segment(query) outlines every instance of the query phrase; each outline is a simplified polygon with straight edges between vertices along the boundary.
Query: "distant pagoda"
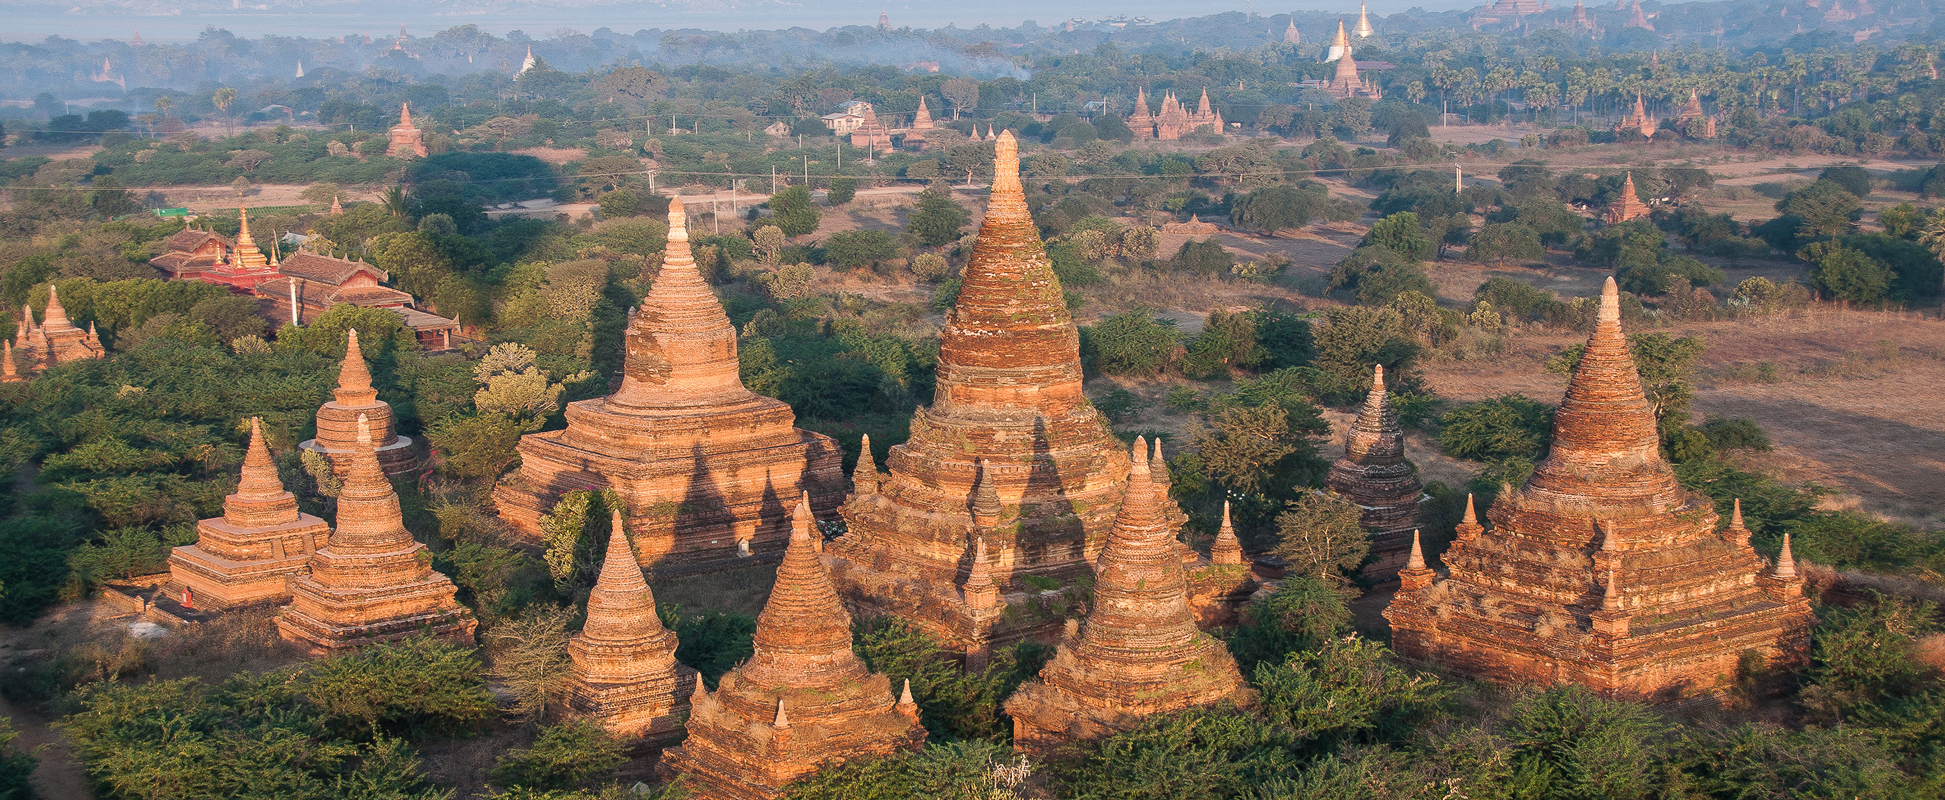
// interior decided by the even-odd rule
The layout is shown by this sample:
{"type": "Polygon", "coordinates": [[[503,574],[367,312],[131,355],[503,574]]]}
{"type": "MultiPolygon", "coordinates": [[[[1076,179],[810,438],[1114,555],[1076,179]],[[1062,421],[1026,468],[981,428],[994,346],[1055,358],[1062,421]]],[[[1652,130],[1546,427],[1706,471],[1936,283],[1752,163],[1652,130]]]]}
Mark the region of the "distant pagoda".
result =
{"type": "Polygon", "coordinates": [[[1638,219],[1648,218],[1651,214],[1651,210],[1639,197],[1630,172],[1624,178],[1624,183],[1615,199],[1611,202],[1603,213],[1603,220],[1608,224],[1619,224],[1638,219]]]}
{"type": "Polygon", "coordinates": [[[843,499],[841,451],[829,437],[794,427],[795,417],[789,404],[749,391],[740,380],[736,331],[714,293],[698,272],[689,248],[684,205],[677,197],[670,203],[668,247],[660,273],[624,331],[625,360],[620,387],[609,396],[571,403],[566,409],[567,429],[524,435],[518,447],[522,460],[517,478],[494,489],[499,514],[524,536],[538,542],[541,519],[566,492],[583,489],[613,489],[623,498],[639,555],[646,565],[713,560],[783,550],[789,533],[788,499],[810,491],[814,508],[830,511],[843,499]]]}
{"type": "MultiPolygon", "coordinates": [[[[401,103],[400,122],[389,130],[389,140],[385,156],[393,158],[406,159],[427,157],[429,151],[423,142],[422,131],[414,126],[412,122],[408,103],[401,103]]],[[[400,43],[404,38],[402,33],[400,43]]]]}
{"type": "Polygon", "coordinates": [[[1682,487],[1660,455],[1658,429],[1621,329],[1618,291],[1611,277],[1604,288],[1597,323],[1556,414],[1552,450],[1521,489],[1503,493],[1490,508],[1491,531],[1468,519],[1442,559],[1451,573],[1439,580],[1416,553],[1400,576],[1401,588],[1385,612],[1398,653],[1477,678],[1512,683],[1579,683],[1607,696],[1669,701],[1716,693],[1733,681],[1747,652],[1756,653],[1773,668],[1790,669],[1805,663],[1812,612],[1787,551],[1772,569],[1750,546],[1739,515],[1722,531],[1710,500],[1682,487]]]}
{"type": "Polygon", "coordinates": [[[1024,684],[1004,705],[1014,722],[1016,746],[1039,751],[1078,739],[1095,739],[1132,728],[1152,715],[1235,700],[1250,702],[1250,693],[1225,643],[1198,629],[1191,608],[1183,561],[1165,511],[1174,505],[1152,479],[1145,441],[1137,436],[1125,497],[1098,564],[1093,604],[1084,624],[1064,639],[1037,679],[1024,684]]]}
{"type": "Polygon", "coordinates": [[[709,800],[770,800],[779,796],[788,783],[814,773],[822,764],[878,756],[921,747],[927,737],[906,683],[902,696],[895,695],[888,677],[868,670],[852,649],[851,617],[844,607],[818,554],[818,535],[807,496],[799,499],[792,516],[792,533],[771,594],[757,622],[753,656],[722,678],[714,694],[705,690],[697,678],[684,742],[664,752],[660,770],[683,776],[690,791],[709,800]]]}
{"type": "Polygon", "coordinates": [[[1002,596],[1026,589],[1025,576],[1071,581],[1086,575],[1111,526],[1126,478],[1127,458],[1104,420],[1083,395],[1077,331],[1022,194],[1015,137],[1008,131],[998,137],[991,201],[959,297],[943,329],[934,403],[914,414],[909,441],[890,450],[887,477],[874,491],[863,488],[841,509],[849,531],[830,547],[833,577],[848,600],[866,613],[898,614],[972,654],[1059,624],[1058,620],[1006,613],[1005,600],[990,608],[969,599],[962,586],[970,578],[976,539],[983,538],[987,551],[986,570],[1002,596]]]}
{"type": "Polygon", "coordinates": [[[359,445],[359,422],[361,418],[368,422],[378,461],[388,477],[411,472],[418,464],[413,439],[397,434],[390,405],[378,399],[369,369],[362,354],[357,330],[347,331],[347,350],[340,367],[338,385],[333,391],[334,399],[321,405],[316,415],[316,438],[299,443],[300,448],[327,456],[340,477],[345,474],[359,445]]]}
{"type": "Polygon", "coordinates": [[[1345,433],[1345,455],[1332,465],[1326,486],[1361,508],[1361,525],[1371,532],[1371,550],[1376,559],[1363,569],[1364,576],[1379,581],[1390,581],[1403,566],[1413,530],[1418,525],[1423,489],[1413,464],[1405,457],[1403,430],[1387,396],[1382,364],[1375,368],[1373,383],[1359,416],[1345,433]]]}
{"type": "Polygon", "coordinates": [[[260,419],[252,418],[250,439],[236,492],[224,498],[223,516],[199,521],[197,543],[174,548],[168,559],[170,579],[163,592],[186,608],[197,610],[219,610],[261,603],[284,602],[290,597],[289,580],[307,573],[310,556],[328,541],[330,529],[325,520],[299,511],[295,497],[284,488],[263,436],[260,419]]]}
{"type": "Polygon", "coordinates": [[[337,502],[337,523],[326,544],[311,555],[308,574],[292,581],[292,604],[285,607],[276,622],[281,637],[327,654],[422,633],[471,642],[477,624],[470,611],[456,601],[454,583],[431,568],[431,554],[404,527],[398,495],[380,469],[369,420],[361,414],[356,421],[357,436],[337,502]]]}

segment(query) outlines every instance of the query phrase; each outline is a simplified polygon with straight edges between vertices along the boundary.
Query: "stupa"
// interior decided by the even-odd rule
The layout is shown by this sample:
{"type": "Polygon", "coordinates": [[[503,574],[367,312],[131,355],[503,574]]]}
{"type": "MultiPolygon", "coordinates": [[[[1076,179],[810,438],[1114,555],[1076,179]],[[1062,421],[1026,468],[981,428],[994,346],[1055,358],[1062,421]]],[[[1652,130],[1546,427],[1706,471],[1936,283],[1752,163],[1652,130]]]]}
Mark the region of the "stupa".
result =
{"type": "Polygon", "coordinates": [[[347,351],[340,368],[338,385],[333,391],[334,399],[321,405],[316,415],[316,438],[299,443],[301,448],[326,455],[339,477],[345,475],[359,446],[359,419],[366,419],[369,424],[371,437],[376,446],[376,457],[387,477],[409,473],[418,465],[413,439],[396,434],[390,405],[377,398],[369,369],[363,357],[356,329],[347,331],[347,351]]]}
{"type": "Polygon", "coordinates": [[[817,551],[818,536],[807,495],[794,508],[791,537],[770,597],[758,620],[752,657],[722,677],[714,694],[696,684],[684,743],[665,752],[659,769],[684,776],[691,793],[712,800],[768,800],[780,795],[784,786],[829,762],[884,755],[922,746],[926,736],[907,685],[902,697],[895,696],[888,677],[868,671],[852,650],[851,618],[844,608],[817,551]]]}
{"type": "Polygon", "coordinates": [[[1149,716],[1230,701],[1249,702],[1251,698],[1238,668],[1223,643],[1198,629],[1191,611],[1182,560],[1164,514],[1166,503],[1151,481],[1144,441],[1138,437],[1132,449],[1132,463],[1124,500],[1099,562],[1092,607],[1079,631],[1064,638],[1038,678],[1023,685],[1004,704],[1013,721],[1015,747],[1036,751],[1071,741],[1099,738],[1132,728],[1149,716]]]}
{"type": "Polygon", "coordinates": [[[1326,63],[1334,61],[1351,54],[1352,50],[1351,42],[1342,19],[1340,18],[1337,30],[1328,49],[1324,60],[1326,63]]]}
{"type": "Polygon", "coordinates": [[[541,519],[568,490],[613,488],[623,498],[642,563],[652,566],[665,561],[694,562],[783,549],[790,529],[788,499],[808,490],[815,509],[830,511],[842,500],[843,479],[840,449],[830,438],[793,427],[796,417],[788,404],[745,389],[738,372],[737,334],[718,299],[697,270],[689,247],[682,202],[674,197],[668,213],[670,228],[664,263],[647,297],[631,315],[625,333],[625,364],[620,389],[605,397],[571,403],[566,410],[567,429],[523,436],[518,448],[523,463],[515,481],[499,486],[493,494],[501,516],[524,535],[539,540],[541,519]]]}
{"type": "Polygon", "coordinates": [[[1616,197],[1603,212],[1603,220],[1608,224],[1619,224],[1637,219],[1648,218],[1651,214],[1651,210],[1639,197],[1630,172],[1625,177],[1623,186],[1616,197]]]}
{"type": "Polygon", "coordinates": [[[260,419],[254,418],[237,491],[224,499],[223,516],[199,521],[197,543],[174,548],[168,559],[170,579],[163,592],[189,609],[217,611],[260,603],[285,602],[290,598],[289,580],[307,573],[312,554],[327,543],[330,529],[323,519],[299,511],[295,497],[284,488],[262,434],[260,419]]]}
{"type": "Polygon", "coordinates": [[[337,521],[326,545],[317,549],[309,560],[309,574],[292,581],[292,604],[284,608],[276,621],[281,637],[321,652],[334,652],[424,633],[470,642],[477,623],[456,600],[454,583],[431,568],[431,553],[404,528],[398,495],[380,469],[369,419],[361,415],[356,422],[357,437],[337,502],[337,521]]]}
{"type": "Polygon", "coordinates": [[[49,296],[37,328],[31,324],[31,310],[27,311],[29,340],[26,354],[32,363],[29,370],[44,369],[76,361],[99,359],[106,354],[92,323],[85,332],[70,321],[58,297],[57,287],[49,283],[49,296]]]}
{"type": "Polygon", "coordinates": [[[1739,518],[1721,532],[1710,500],[1682,488],[1660,455],[1657,427],[1620,327],[1619,292],[1611,277],[1603,290],[1597,324],[1556,414],[1552,450],[1521,489],[1504,493],[1489,509],[1490,531],[1468,523],[1442,558],[1450,573],[1442,580],[1420,564],[1401,572],[1401,588],[1386,611],[1396,651],[1405,657],[1439,662],[1450,670],[1495,682],[1581,683],[1606,696],[1668,701],[1716,692],[1734,679],[1745,651],[1758,653],[1774,668],[1787,669],[1805,663],[1812,613],[1792,564],[1782,558],[1772,572],[1750,546],[1739,518]]]}
{"type": "Polygon", "coordinates": [[[976,537],[984,537],[989,575],[1004,597],[1030,575],[1062,582],[1086,575],[1112,524],[1127,472],[1127,459],[1103,418],[1084,397],[1076,328],[1026,205],[1018,177],[1017,142],[1009,131],[997,140],[993,191],[973,256],[965,269],[963,289],[943,328],[934,403],[914,414],[909,441],[891,449],[886,465],[889,475],[875,491],[851,498],[841,510],[849,531],[829,548],[834,580],[849,602],[868,613],[895,613],[972,654],[1060,624],[1059,619],[1004,613],[1006,601],[991,609],[970,606],[960,587],[971,571],[976,537]],[[974,485],[981,480],[991,486],[990,508],[976,508],[974,485]]]}
{"type": "Polygon", "coordinates": [[[566,704],[572,712],[590,717],[617,736],[633,739],[664,740],[680,736],[698,676],[696,670],[676,662],[677,636],[661,624],[652,594],[628,538],[620,510],[616,508],[603,566],[588,599],[586,623],[567,645],[572,665],[566,704]]]}
{"type": "Polygon", "coordinates": [[[423,158],[429,154],[423,142],[422,131],[413,125],[409,109],[409,103],[402,103],[401,108],[400,122],[388,130],[389,140],[385,156],[402,159],[423,158]]]}
{"type": "Polygon", "coordinates": [[[1372,387],[1360,414],[1345,435],[1345,455],[1332,465],[1326,486],[1361,507],[1361,525],[1371,532],[1371,550],[1376,559],[1363,567],[1364,576],[1382,582],[1392,580],[1405,562],[1410,536],[1418,521],[1423,489],[1414,466],[1405,456],[1403,430],[1388,398],[1381,364],[1375,369],[1372,387]]]}

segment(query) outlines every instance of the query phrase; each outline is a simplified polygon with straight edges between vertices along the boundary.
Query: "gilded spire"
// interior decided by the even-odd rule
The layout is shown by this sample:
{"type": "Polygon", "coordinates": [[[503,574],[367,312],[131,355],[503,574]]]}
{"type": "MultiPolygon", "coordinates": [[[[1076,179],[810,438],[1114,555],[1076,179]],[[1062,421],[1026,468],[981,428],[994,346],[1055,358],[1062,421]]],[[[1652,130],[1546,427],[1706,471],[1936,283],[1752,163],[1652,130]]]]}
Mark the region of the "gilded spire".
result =
{"type": "Polygon", "coordinates": [[[662,267],[625,334],[624,384],[608,401],[616,405],[655,408],[715,405],[750,395],[739,379],[737,353],[737,334],[716,295],[699,272],[690,247],[684,203],[679,196],[671,199],[668,214],[669,234],[662,267]]]}
{"type": "Polygon", "coordinates": [[[374,404],[377,396],[372,384],[372,378],[362,353],[357,330],[351,328],[347,333],[347,350],[341,365],[337,386],[333,391],[337,403],[343,406],[362,406],[374,404]]]}
{"type": "Polygon", "coordinates": [[[232,263],[234,267],[244,269],[262,268],[267,266],[268,260],[257,245],[250,230],[247,209],[239,207],[240,227],[236,241],[232,263]]]}
{"type": "Polygon", "coordinates": [[[1345,54],[1348,55],[1348,49],[1351,43],[1343,20],[1340,18],[1337,30],[1332,41],[1331,46],[1337,48],[1346,48],[1345,54]]]}
{"type": "Polygon", "coordinates": [[[1611,276],[1603,288],[1596,326],[1577,365],[1555,417],[1554,444],[1521,494],[1523,501],[1537,499],[1584,509],[1579,515],[1598,516],[1606,509],[1636,509],[1644,502],[1656,502],[1679,493],[1673,475],[1660,456],[1658,430],[1652,406],[1647,401],[1621,325],[1618,287],[1611,276]]]}
{"type": "Polygon", "coordinates": [[[1354,32],[1359,38],[1367,38],[1375,34],[1375,29],[1368,18],[1368,9],[1366,3],[1360,2],[1360,14],[1354,32]]]}

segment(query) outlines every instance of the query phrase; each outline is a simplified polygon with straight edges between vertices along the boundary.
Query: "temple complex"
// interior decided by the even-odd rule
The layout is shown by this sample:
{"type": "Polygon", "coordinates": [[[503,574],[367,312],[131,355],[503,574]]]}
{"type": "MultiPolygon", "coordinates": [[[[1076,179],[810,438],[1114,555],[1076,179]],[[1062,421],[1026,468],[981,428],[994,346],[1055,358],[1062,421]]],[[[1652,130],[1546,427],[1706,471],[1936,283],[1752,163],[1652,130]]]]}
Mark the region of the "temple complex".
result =
{"type": "Polygon", "coordinates": [[[1676,117],[1675,127],[1690,138],[1705,139],[1713,138],[1716,134],[1715,118],[1705,114],[1697,90],[1691,89],[1691,96],[1676,117]]]}
{"type": "Polygon", "coordinates": [[[685,742],[664,752],[660,770],[684,776],[691,793],[710,800],[768,800],[779,796],[787,783],[813,773],[822,764],[919,748],[927,737],[906,683],[902,696],[895,696],[889,678],[869,671],[852,650],[851,621],[818,554],[818,535],[807,494],[798,501],[792,516],[790,540],[770,596],[758,620],[752,657],[722,677],[714,694],[696,680],[685,742]]]}
{"type": "Polygon", "coordinates": [[[390,404],[379,400],[359,344],[357,331],[353,329],[347,333],[347,351],[340,368],[338,385],[333,391],[334,399],[323,404],[316,414],[316,438],[299,443],[301,448],[320,453],[330,459],[336,473],[342,476],[347,473],[359,449],[361,421],[368,421],[378,460],[387,477],[408,473],[417,466],[418,460],[413,439],[396,434],[390,404]]]}
{"type": "Polygon", "coordinates": [[[1523,487],[1503,493],[1487,513],[1492,529],[1466,524],[1442,558],[1450,573],[1442,580],[1418,562],[1401,573],[1401,588],[1386,611],[1397,653],[1477,678],[1505,682],[1580,683],[1605,696],[1670,701],[1717,692],[1734,680],[1745,651],[1759,653],[1773,668],[1790,669],[1805,662],[1812,611],[1787,555],[1771,569],[1751,547],[1738,517],[1724,531],[1709,499],[1682,488],[1660,454],[1657,426],[1621,329],[1618,289],[1610,277],[1603,291],[1597,323],[1556,414],[1552,449],[1523,487]]]}
{"type": "Polygon", "coordinates": [[[75,361],[99,359],[105,356],[105,350],[91,323],[85,332],[70,321],[59,299],[56,286],[50,283],[48,299],[38,325],[35,324],[31,308],[23,308],[22,324],[16,329],[16,355],[26,363],[17,365],[17,371],[22,374],[36,372],[75,361]]]}
{"type": "Polygon", "coordinates": [[[1638,219],[1648,218],[1651,214],[1651,210],[1639,197],[1630,172],[1624,178],[1624,183],[1616,198],[1603,210],[1602,220],[1608,224],[1619,224],[1638,219]]]}
{"type": "Polygon", "coordinates": [[[674,660],[678,638],[661,623],[652,594],[630,542],[621,512],[615,509],[604,563],[588,599],[585,626],[570,639],[571,676],[566,695],[566,706],[574,713],[590,717],[618,737],[656,741],[679,738],[700,673],[674,660]]]}
{"type": "Polygon", "coordinates": [[[186,228],[164,240],[162,253],[150,259],[149,263],[176,279],[189,279],[224,262],[234,244],[230,239],[212,231],[186,228]]]}
{"type": "Polygon", "coordinates": [[[335,652],[424,633],[471,642],[477,623],[469,611],[455,600],[456,587],[446,576],[431,569],[431,554],[404,528],[398,495],[380,469],[371,421],[361,414],[356,421],[356,441],[337,501],[337,520],[327,545],[317,549],[310,558],[309,573],[292,581],[292,601],[275,620],[281,637],[320,652],[335,652]]]}
{"type": "Polygon", "coordinates": [[[1164,510],[1174,506],[1152,481],[1145,440],[1135,439],[1125,497],[1098,563],[1093,605],[1084,623],[1061,641],[1055,654],[1036,679],[1023,684],[1005,703],[1005,711],[1013,718],[1017,748],[1040,750],[1066,742],[1095,739],[1133,728],[1149,716],[1230,701],[1250,702],[1250,692],[1224,643],[1197,628],[1190,606],[1182,558],[1164,510]]]}
{"type": "Polygon", "coordinates": [[[1345,455],[1333,464],[1326,482],[1329,488],[1361,508],[1361,524],[1371,533],[1371,552],[1375,559],[1364,567],[1363,574],[1374,581],[1390,581],[1404,564],[1412,532],[1418,522],[1423,491],[1415,466],[1405,457],[1403,430],[1388,398],[1381,365],[1375,369],[1372,387],[1357,419],[1345,434],[1345,455]]]}
{"type": "Polygon", "coordinates": [[[1658,120],[1646,111],[1641,93],[1637,92],[1637,97],[1630,111],[1616,128],[1617,133],[1635,132],[1646,138],[1652,139],[1658,129],[1658,120]]]}
{"type": "Polygon", "coordinates": [[[389,141],[386,152],[386,157],[406,159],[427,157],[428,151],[422,140],[422,132],[413,125],[409,109],[409,103],[402,103],[401,108],[400,122],[389,129],[389,141]]]}
{"type": "Polygon", "coordinates": [[[717,297],[698,272],[688,242],[683,205],[677,197],[670,204],[668,246],[660,273],[626,327],[624,373],[618,390],[605,397],[568,404],[566,429],[525,435],[517,448],[523,460],[517,479],[494,489],[499,514],[522,534],[539,540],[541,519],[566,492],[581,489],[614,489],[629,510],[628,524],[643,564],[703,561],[784,549],[791,528],[787,500],[809,491],[814,509],[830,511],[842,501],[843,480],[840,449],[829,437],[795,428],[791,406],[748,390],[740,381],[736,332],[717,297]]]}
{"type": "Polygon", "coordinates": [[[1134,111],[1126,120],[1137,139],[1176,140],[1189,133],[1197,132],[1206,125],[1219,134],[1223,130],[1224,122],[1219,111],[1214,110],[1205,87],[1202,93],[1197,110],[1191,114],[1172,91],[1165,94],[1159,112],[1150,114],[1144,89],[1139,89],[1134,111]]]}
{"type": "Polygon", "coordinates": [[[201,520],[197,526],[198,538],[195,544],[175,547],[168,558],[170,581],[162,591],[187,609],[218,610],[260,603],[287,602],[290,596],[289,580],[307,573],[312,553],[328,542],[329,527],[321,518],[300,512],[295,497],[284,488],[262,434],[260,419],[252,418],[250,439],[236,492],[224,498],[222,517],[201,520]]]}
{"type": "Polygon", "coordinates": [[[1376,100],[1382,97],[1382,90],[1375,80],[1360,77],[1357,62],[1347,53],[1337,61],[1334,76],[1326,88],[1329,93],[1339,98],[1363,97],[1376,100]]]}
{"type": "MultiPolygon", "coordinates": [[[[238,235],[225,258],[193,275],[194,279],[226,287],[241,293],[248,293],[261,284],[280,276],[279,265],[263,253],[255,241],[250,228],[247,209],[239,208],[240,227],[238,235]]],[[[183,271],[178,271],[178,277],[186,277],[183,271]]],[[[185,262],[185,267],[195,261],[185,262]]],[[[160,259],[172,254],[165,253],[160,259]]]]}
{"type": "Polygon", "coordinates": [[[992,197],[957,300],[943,327],[934,403],[914,414],[909,441],[891,449],[886,466],[889,477],[867,494],[864,487],[842,509],[848,532],[829,547],[834,579],[850,603],[868,613],[890,613],[903,617],[975,657],[992,645],[1058,629],[1059,617],[1006,608],[1028,575],[1063,581],[1084,576],[1111,528],[1127,471],[1127,458],[1103,418],[1083,396],[1077,332],[1021,191],[1016,141],[1010,132],[998,136],[992,197]],[[963,590],[976,563],[998,589],[991,603],[963,590]],[[975,559],[977,540],[983,540],[986,557],[975,559]]]}

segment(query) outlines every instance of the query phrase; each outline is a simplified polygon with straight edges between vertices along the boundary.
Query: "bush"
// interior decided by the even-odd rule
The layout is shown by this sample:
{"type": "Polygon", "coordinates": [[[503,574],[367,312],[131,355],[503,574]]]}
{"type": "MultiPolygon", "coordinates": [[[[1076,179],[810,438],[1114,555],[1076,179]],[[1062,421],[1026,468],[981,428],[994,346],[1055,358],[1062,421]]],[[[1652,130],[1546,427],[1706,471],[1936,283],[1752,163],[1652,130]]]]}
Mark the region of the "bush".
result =
{"type": "Polygon", "coordinates": [[[993,767],[1013,762],[1014,753],[1004,745],[978,741],[935,743],[919,751],[869,759],[860,759],[825,768],[787,787],[783,800],[907,800],[914,798],[1005,800],[1015,797],[1011,787],[995,780],[993,767]]]}
{"type": "Polygon", "coordinates": [[[1511,707],[1503,724],[1503,734],[1512,746],[1512,773],[1528,785],[1549,787],[1549,796],[1577,798],[1646,798],[1656,796],[1661,740],[1668,725],[1639,704],[1603,699],[1579,685],[1532,694],[1511,707]]]}
{"type": "Polygon", "coordinates": [[[896,256],[898,251],[895,241],[886,232],[874,230],[854,230],[834,234],[823,243],[831,262],[844,269],[876,268],[879,264],[896,256]]]}
{"type": "Polygon", "coordinates": [[[1520,395],[1515,394],[1457,406],[1440,419],[1440,429],[1437,438],[1441,448],[1451,457],[1492,462],[1514,457],[1537,462],[1546,452],[1551,436],[1553,408],[1520,395]]]}
{"type": "Polygon", "coordinates": [[[311,664],[301,679],[304,695],[333,725],[349,734],[423,736],[461,734],[471,731],[497,711],[491,695],[485,689],[484,668],[469,649],[425,635],[371,647],[311,664]]]}
{"type": "Polygon", "coordinates": [[[1490,303],[1497,312],[1529,320],[1546,318],[1552,310],[1565,306],[1551,293],[1523,282],[1501,276],[1494,276],[1487,279],[1475,292],[1475,302],[1490,303]]]}
{"type": "Polygon", "coordinates": [[[833,206],[839,206],[847,204],[855,198],[858,185],[858,179],[849,177],[832,177],[827,194],[827,203],[833,206]]]}
{"type": "Polygon", "coordinates": [[[772,213],[770,221],[788,236],[801,236],[815,232],[821,220],[821,215],[808,189],[802,186],[791,186],[771,196],[768,205],[772,213]]]}
{"type": "Polygon", "coordinates": [[[1000,713],[1001,703],[1020,684],[1039,672],[1049,654],[1044,646],[1029,642],[996,650],[985,669],[968,673],[932,635],[896,617],[879,617],[857,627],[854,647],[871,670],[889,676],[894,694],[909,678],[915,702],[920,706],[920,716],[933,742],[961,740],[1003,743],[1011,737],[1011,721],[1000,713]]]}
{"type": "Polygon", "coordinates": [[[930,247],[941,247],[958,240],[963,230],[970,222],[970,213],[952,199],[949,192],[937,191],[928,188],[919,195],[915,208],[907,218],[907,231],[916,237],[921,244],[930,247]]]}
{"type": "Polygon", "coordinates": [[[1170,262],[1171,269],[1205,276],[1230,274],[1235,263],[1233,255],[1214,238],[1198,241],[1193,239],[1184,243],[1170,262]]]}
{"type": "Polygon", "coordinates": [[[1330,753],[1350,743],[1373,744],[1410,738],[1419,725],[1445,714],[1453,689],[1434,677],[1418,675],[1396,665],[1385,645],[1354,636],[1325,638],[1315,646],[1291,652],[1282,663],[1262,663],[1255,667],[1252,682],[1260,694],[1259,713],[1272,724],[1291,729],[1305,750],[1330,753]]]}
{"type": "Polygon", "coordinates": [[[1620,290],[1638,295],[1658,295],[1668,293],[1675,285],[1677,280],[1686,281],[1690,286],[1703,287],[1715,285],[1726,281],[1726,275],[1720,270],[1687,256],[1669,256],[1665,255],[1658,262],[1627,265],[1617,271],[1616,277],[1620,290]]]}
{"type": "Polygon", "coordinates": [[[1282,664],[1290,654],[1311,650],[1350,631],[1353,617],[1342,587],[1325,579],[1295,575],[1285,580],[1279,591],[1251,601],[1242,609],[1241,622],[1227,637],[1228,646],[1245,675],[1256,674],[1259,664],[1271,666],[1282,664]]]}
{"type": "Polygon", "coordinates": [[[9,718],[0,717],[0,800],[32,800],[36,797],[32,777],[39,760],[34,755],[14,748],[13,744],[19,733],[11,727],[9,718]]]}
{"type": "Polygon", "coordinates": [[[1810,282],[1830,299],[1864,303],[1870,303],[1885,299],[1895,275],[1884,263],[1858,250],[1851,249],[1834,242],[1816,242],[1804,248],[1797,256],[1811,263],[1810,282]]]}
{"type": "Polygon", "coordinates": [[[1544,248],[1538,234],[1531,228],[1518,223],[1490,223],[1477,230],[1467,241],[1467,260],[1502,264],[1508,261],[1528,261],[1540,259],[1544,254],[1544,248]]]}
{"type": "Polygon", "coordinates": [[[1160,374],[1168,365],[1180,336],[1172,321],[1158,319],[1145,309],[1137,309],[1110,317],[1083,329],[1083,359],[1095,370],[1107,375],[1150,377],[1160,374]]]}
{"type": "Polygon", "coordinates": [[[1919,655],[1919,638],[1937,629],[1935,604],[1882,597],[1856,607],[1828,609],[1814,631],[1812,645],[1812,665],[1808,673],[1815,690],[1805,693],[1811,707],[1826,714],[1841,715],[1855,709],[1912,693],[1932,670],[1919,655]]]}
{"type": "Polygon", "coordinates": [[[578,719],[543,728],[531,747],[509,751],[499,758],[492,772],[493,781],[505,785],[547,790],[571,789],[590,786],[606,776],[627,760],[620,741],[597,723],[589,720],[578,719]]]}
{"type": "Polygon", "coordinates": [[[756,620],[748,615],[719,611],[703,614],[684,614],[676,607],[657,609],[666,626],[675,631],[678,638],[677,660],[700,671],[709,687],[713,689],[722,675],[753,655],[753,639],[756,620]]]}
{"type": "Polygon", "coordinates": [[[1406,211],[1395,213],[1380,220],[1368,231],[1361,243],[1382,245],[1407,260],[1417,262],[1430,260],[1436,252],[1436,245],[1426,233],[1415,212],[1406,211]]]}
{"type": "Polygon", "coordinates": [[[1868,196],[1871,192],[1873,181],[1870,172],[1859,166],[1833,166],[1824,169],[1817,180],[1833,183],[1860,199],[1868,196]]]}
{"type": "Polygon", "coordinates": [[[1715,450],[1745,449],[1768,453],[1772,448],[1772,442],[1766,433],[1756,421],[1749,417],[1710,419],[1699,428],[1715,450]]]}

